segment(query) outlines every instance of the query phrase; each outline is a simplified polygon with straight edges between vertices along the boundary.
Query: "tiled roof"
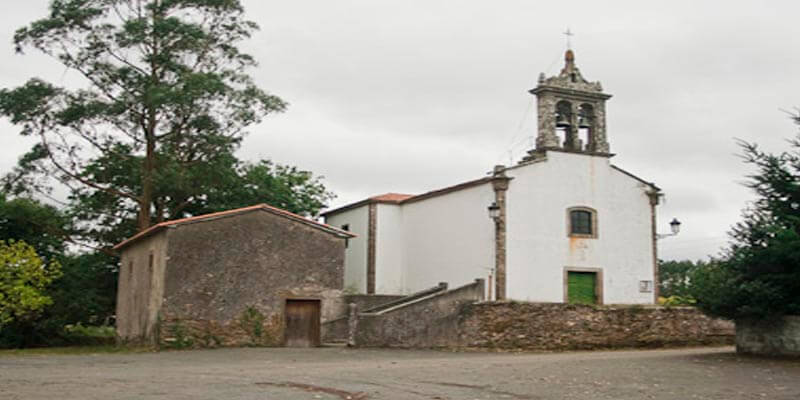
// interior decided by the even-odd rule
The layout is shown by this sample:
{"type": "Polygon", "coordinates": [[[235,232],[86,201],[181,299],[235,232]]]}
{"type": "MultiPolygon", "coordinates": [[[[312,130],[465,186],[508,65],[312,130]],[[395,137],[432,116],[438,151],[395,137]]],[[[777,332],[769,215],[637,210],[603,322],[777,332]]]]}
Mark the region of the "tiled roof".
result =
{"type": "Polygon", "coordinates": [[[394,202],[398,203],[408,199],[415,196],[410,194],[390,193],[380,195],[371,197],[368,199],[380,202],[394,202]]]}
{"type": "Polygon", "coordinates": [[[403,204],[410,203],[422,200],[457,191],[490,182],[493,177],[489,176],[440,189],[427,192],[422,194],[416,195],[393,193],[388,193],[370,197],[366,199],[324,212],[322,215],[326,216],[357,208],[372,203],[382,203],[403,204]]]}
{"type": "Polygon", "coordinates": [[[356,237],[352,233],[324,224],[309,219],[282,209],[270,206],[266,204],[257,205],[219,212],[201,215],[180,219],[162,222],[146,229],[116,245],[113,249],[118,250],[142,238],[150,235],[164,228],[195,222],[199,222],[231,216],[258,210],[269,212],[276,215],[282,216],[295,221],[309,225],[340,237],[356,237]]]}

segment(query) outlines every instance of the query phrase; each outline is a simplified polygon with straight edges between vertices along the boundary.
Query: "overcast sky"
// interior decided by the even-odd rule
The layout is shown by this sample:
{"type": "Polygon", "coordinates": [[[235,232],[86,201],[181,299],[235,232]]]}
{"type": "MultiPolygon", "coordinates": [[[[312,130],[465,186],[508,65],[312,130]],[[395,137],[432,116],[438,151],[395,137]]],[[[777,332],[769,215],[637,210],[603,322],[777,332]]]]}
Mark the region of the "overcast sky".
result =
{"type": "MultiPolygon", "coordinates": [[[[536,128],[533,98],[526,91],[535,86],[539,73],[556,74],[562,66],[566,28],[571,27],[577,65],[588,80],[601,81],[606,92],[614,95],[607,105],[608,133],[615,164],[662,187],[667,198],[659,210],[659,229],[667,233],[672,216],[684,222],[681,235],[660,241],[660,255],[666,259],[701,258],[718,253],[728,230],[752,196],[740,183],[752,169],[740,161],[734,137],[760,143],[765,150],[780,151],[797,130],[782,110],[799,106],[800,67],[800,2],[794,1],[516,1],[300,1],[244,0],[250,18],[261,25],[261,32],[243,46],[261,62],[253,74],[261,86],[291,103],[288,112],[270,117],[247,137],[239,154],[246,159],[270,158],[324,175],[327,186],[338,195],[332,207],[386,192],[419,193],[483,176],[494,164],[516,162],[528,150],[536,128]]],[[[49,0],[31,0],[4,7],[0,35],[7,44],[0,68],[0,87],[16,86],[35,75],[57,83],[69,78],[68,71],[40,55],[15,56],[10,38],[16,28],[45,14],[49,0]]],[[[7,172],[32,142],[16,135],[17,130],[3,120],[0,172],[7,172]]]]}

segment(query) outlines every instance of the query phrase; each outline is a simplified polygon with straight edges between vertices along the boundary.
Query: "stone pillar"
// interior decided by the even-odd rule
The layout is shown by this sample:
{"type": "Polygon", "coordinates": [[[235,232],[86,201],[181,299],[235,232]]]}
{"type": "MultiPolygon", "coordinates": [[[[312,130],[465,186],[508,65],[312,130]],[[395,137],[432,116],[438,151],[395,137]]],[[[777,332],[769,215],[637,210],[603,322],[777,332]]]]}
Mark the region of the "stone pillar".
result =
{"type": "Polygon", "coordinates": [[[356,336],[358,324],[358,305],[355,303],[350,303],[348,306],[348,326],[347,347],[356,347],[356,336]]]}
{"type": "Polygon", "coordinates": [[[542,96],[537,98],[538,131],[536,141],[536,149],[560,148],[561,144],[556,134],[555,119],[555,113],[556,99],[552,96],[542,96]]]}
{"type": "Polygon", "coordinates": [[[495,194],[495,202],[499,209],[499,215],[495,219],[495,262],[496,300],[506,300],[506,207],[507,209],[506,194],[510,179],[505,173],[505,166],[501,165],[497,165],[494,169],[492,183],[495,194]]]}
{"type": "Polygon", "coordinates": [[[606,112],[605,107],[605,101],[600,101],[595,104],[595,121],[592,133],[592,151],[606,154],[610,153],[610,147],[607,138],[606,112]]]}
{"type": "Polygon", "coordinates": [[[367,262],[367,270],[366,276],[367,280],[366,285],[367,294],[375,294],[376,290],[376,252],[377,218],[377,204],[371,203],[368,207],[368,213],[367,262]]]}
{"type": "Polygon", "coordinates": [[[582,151],[583,149],[582,141],[579,137],[579,132],[578,119],[579,111],[576,104],[572,104],[572,106],[569,123],[570,124],[566,132],[565,142],[563,147],[565,150],[578,151],[582,151]]]}
{"type": "Polygon", "coordinates": [[[653,265],[653,270],[654,274],[653,281],[654,304],[658,304],[658,299],[660,295],[659,288],[659,274],[658,249],[657,242],[658,238],[657,229],[656,207],[659,203],[659,199],[661,195],[658,191],[647,192],[650,200],[651,212],[651,225],[652,243],[653,265]]]}

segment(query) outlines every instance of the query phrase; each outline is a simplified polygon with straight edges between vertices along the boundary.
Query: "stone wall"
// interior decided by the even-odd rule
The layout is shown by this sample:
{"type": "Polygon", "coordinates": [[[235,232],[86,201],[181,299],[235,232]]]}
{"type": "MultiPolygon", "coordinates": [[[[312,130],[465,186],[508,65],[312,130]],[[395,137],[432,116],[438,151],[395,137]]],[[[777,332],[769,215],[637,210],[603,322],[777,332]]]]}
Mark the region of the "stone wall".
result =
{"type": "Polygon", "coordinates": [[[740,320],[736,322],[736,340],[737,352],[747,354],[800,357],[800,316],[786,316],[780,319],[764,321],[758,321],[740,320]]]}
{"type": "Polygon", "coordinates": [[[116,314],[116,331],[118,340],[122,343],[139,344],[154,344],[156,340],[158,327],[158,316],[163,296],[166,255],[166,235],[162,232],[151,236],[130,245],[121,255],[118,283],[116,314]]]}
{"type": "Polygon", "coordinates": [[[358,294],[360,295],[345,295],[345,303],[348,304],[355,303],[360,311],[366,311],[374,307],[404,298],[404,295],[382,295],[378,294],[374,295],[358,294]]]}
{"type": "Polygon", "coordinates": [[[656,347],[730,344],[733,340],[734,330],[732,322],[709,318],[696,309],[688,307],[622,306],[596,306],[553,303],[492,302],[466,305],[459,320],[457,346],[467,348],[483,348],[503,350],[554,350],[656,347]]]}
{"type": "Polygon", "coordinates": [[[321,301],[322,322],[341,316],[346,308],[342,295],[345,240],[310,226],[265,211],[257,210],[229,217],[181,225],[167,231],[167,262],[163,304],[161,308],[159,336],[163,344],[179,347],[213,345],[229,346],[246,345],[279,345],[283,342],[285,304],[287,299],[317,299],[321,301]]]}
{"type": "MultiPolygon", "coordinates": [[[[341,312],[340,317],[326,321],[323,325],[323,335],[322,339],[323,343],[333,343],[346,342],[349,330],[347,308],[345,307],[341,312]]],[[[402,299],[408,296],[396,295],[371,295],[362,294],[358,295],[348,295],[344,296],[344,305],[355,304],[359,312],[368,310],[375,307],[402,299]]]]}
{"type": "Polygon", "coordinates": [[[479,278],[475,282],[449,291],[442,291],[375,313],[367,313],[359,315],[355,337],[355,345],[361,347],[384,347],[429,348],[450,346],[458,328],[459,314],[465,305],[484,300],[485,282],[479,278]]]}

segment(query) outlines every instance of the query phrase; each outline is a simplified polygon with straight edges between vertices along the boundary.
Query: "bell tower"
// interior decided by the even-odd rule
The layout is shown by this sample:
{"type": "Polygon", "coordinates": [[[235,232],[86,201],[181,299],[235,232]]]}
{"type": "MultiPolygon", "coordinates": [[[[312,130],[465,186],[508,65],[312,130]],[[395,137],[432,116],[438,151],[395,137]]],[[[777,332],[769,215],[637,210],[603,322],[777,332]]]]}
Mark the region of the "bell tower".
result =
{"type": "Polygon", "coordinates": [[[573,50],[567,50],[565,54],[565,64],[559,75],[547,78],[544,74],[540,74],[537,87],[529,91],[537,97],[538,130],[535,149],[531,150],[524,161],[532,159],[548,150],[558,150],[604,156],[611,156],[606,134],[605,101],[613,96],[603,93],[600,82],[589,82],[584,78],[575,64],[575,56],[573,50]]]}

